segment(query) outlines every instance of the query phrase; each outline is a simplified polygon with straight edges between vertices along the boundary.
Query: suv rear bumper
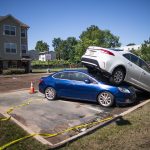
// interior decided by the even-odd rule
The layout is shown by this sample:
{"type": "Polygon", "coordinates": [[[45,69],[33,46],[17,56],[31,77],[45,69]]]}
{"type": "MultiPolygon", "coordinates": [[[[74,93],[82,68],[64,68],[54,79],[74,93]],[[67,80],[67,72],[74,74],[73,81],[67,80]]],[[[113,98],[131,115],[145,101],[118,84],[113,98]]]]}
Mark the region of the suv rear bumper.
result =
{"type": "Polygon", "coordinates": [[[81,58],[81,62],[87,67],[90,67],[95,68],[101,70],[99,65],[97,61],[97,60],[90,59],[88,58],[81,58]]]}
{"type": "Polygon", "coordinates": [[[83,65],[84,63],[84,67],[85,66],[88,68],[93,68],[100,71],[104,73],[104,75],[109,77],[110,75],[111,77],[111,74],[104,70],[100,68],[99,64],[97,60],[95,60],[88,58],[83,58],[82,56],[81,61],[83,65]]]}

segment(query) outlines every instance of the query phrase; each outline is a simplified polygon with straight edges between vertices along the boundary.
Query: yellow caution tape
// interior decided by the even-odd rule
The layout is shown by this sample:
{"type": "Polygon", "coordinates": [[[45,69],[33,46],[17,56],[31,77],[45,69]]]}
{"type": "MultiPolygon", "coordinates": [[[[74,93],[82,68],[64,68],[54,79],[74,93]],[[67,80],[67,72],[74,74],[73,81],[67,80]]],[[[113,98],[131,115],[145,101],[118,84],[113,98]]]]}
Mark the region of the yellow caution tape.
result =
{"type": "Polygon", "coordinates": [[[113,117],[110,117],[100,120],[85,124],[78,125],[70,128],[68,128],[60,132],[50,134],[48,133],[37,133],[26,136],[23,137],[13,141],[4,145],[0,147],[0,150],[3,150],[8,147],[19,142],[27,139],[34,136],[38,135],[49,138],[52,137],[65,133],[75,129],[80,129],[93,126],[98,124],[99,123],[105,122],[110,120],[114,118],[113,117]]]}
{"type": "MultiPolygon", "coordinates": [[[[28,135],[13,141],[4,145],[0,147],[0,150],[3,150],[8,147],[19,142],[27,139],[31,137],[33,137],[37,135],[38,135],[48,138],[52,137],[68,132],[72,130],[79,130],[85,128],[89,128],[93,126],[98,124],[99,123],[105,122],[110,120],[114,118],[113,117],[109,117],[101,120],[99,120],[92,122],[84,124],[82,124],[72,127],[66,129],[60,132],[49,134],[51,133],[37,133],[28,135]]],[[[32,101],[33,100],[28,100],[28,101],[17,106],[12,107],[9,109],[8,109],[6,113],[10,116],[6,118],[0,118],[0,121],[6,121],[10,119],[11,118],[10,114],[15,108],[19,108],[30,104],[32,101]]]]}
{"type": "Polygon", "coordinates": [[[12,145],[24,140],[34,136],[36,135],[34,134],[30,135],[29,135],[18,139],[4,145],[0,147],[0,150],[3,150],[7,148],[12,145]]]}
{"type": "Polygon", "coordinates": [[[15,106],[12,107],[7,110],[6,113],[7,115],[8,113],[9,117],[1,118],[0,117],[0,121],[6,121],[10,119],[11,118],[10,114],[14,109],[19,108],[23,106],[29,105],[32,101],[33,100],[28,100],[28,101],[19,105],[15,106]]]}

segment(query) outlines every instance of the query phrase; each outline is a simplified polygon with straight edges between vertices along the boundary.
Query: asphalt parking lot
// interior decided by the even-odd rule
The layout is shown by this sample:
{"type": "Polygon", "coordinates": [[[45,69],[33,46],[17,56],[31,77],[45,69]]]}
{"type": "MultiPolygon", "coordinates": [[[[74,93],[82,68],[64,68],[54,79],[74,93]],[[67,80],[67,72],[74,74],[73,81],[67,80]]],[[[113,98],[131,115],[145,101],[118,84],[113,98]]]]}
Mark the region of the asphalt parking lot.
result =
{"type": "MultiPolygon", "coordinates": [[[[49,101],[45,98],[43,94],[39,93],[37,89],[35,94],[29,94],[29,90],[18,90],[12,91],[9,89],[13,89],[11,86],[12,83],[15,82],[18,87],[22,87],[21,84],[24,77],[14,77],[5,81],[9,82],[10,88],[4,92],[0,92],[0,112],[1,114],[5,114],[11,107],[18,106],[27,102],[30,101],[30,103],[21,107],[17,108],[14,109],[10,114],[10,115],[22,124],[31,130],[35,133],[55,133],[77,125],[90,122],[96,119],[101,119],[118,114],[119,114],[131,108],[132,106],[105,108],[100,106],[96,103],[83,102],[71,100],[64,99],[60,99],[53,101],[49,101]],[[17,79],[20,83],[17,85],[17,79]]],[[[53,144],[56,144],[78,134],[80,132],[76,131],[72,131],[68,133],[56,136],[57,137],[47,138],[46,140],[53,144]]],[[[140,103],[150,98],[150,95],[138,91],[137,96],[137,103],[140,103]]],[[[37,83],[39,76],[35,77],[34,76],[37,86],[37,83]]],[[[29,79],[33,77],[25,77],[29,79]]],[[[7,83],[5,88],[8,87],[7,83]]]]}
{"type": "MultiPolygon", "coordinates": [[[[49,101],[45,98],[43,94],[37,93],[36,93],[32,95],[28,93],[28,90],[24,90],[22,91],[10,92],[9,94],[5,93],[1,94],[0,97],[0,101],[1,113],[6,113],[11,107],[20,105],[21,104],[28,102],[26,101],[31,101],[31,103],[27,105],[23,106],[19,108],[15,108],[10,114],[10,115],[30,129],[36,133],[53,133],[61,131],[59,130],[64,130],[70,127],[84,123],[85,123],[96,118],[103,118],[109,115],[113,109],[108,109],[100,107],[96,104],[83,103],[79,102],[64,100],[49,101]]],[[[70,137],[70,135],[66,135],[61,137],[61,136],[49,139],[51,143],[59,142],[69,137],[70,137]]]]}

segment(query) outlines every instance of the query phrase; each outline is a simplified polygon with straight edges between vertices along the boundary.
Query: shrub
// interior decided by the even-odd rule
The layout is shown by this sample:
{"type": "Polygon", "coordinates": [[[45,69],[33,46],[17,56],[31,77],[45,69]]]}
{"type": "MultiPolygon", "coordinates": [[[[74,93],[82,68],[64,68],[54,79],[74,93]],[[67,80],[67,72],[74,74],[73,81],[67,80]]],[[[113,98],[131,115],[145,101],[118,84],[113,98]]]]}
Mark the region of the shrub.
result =
{"type": "Polygon", "coordinates": [[[24,74],[25,73],[25,69],[6,69],[8,70],[3,70],[3,73],[1,74],[5,75],[18,74],[24,74]]]}
{"type": "Polygon", "coordinates": [[[74,64],[68,61],[63,60],[59,60],[47,61],[42,61],[36,60],[38,61],[32,61],[31,65],[32,67],[32,68],[36,69],[41,68],[39,69],[46,68],[44,69],[49,68],[67,68],[71,66],[76,66],[80,65],[81,67],[81,64],[74,64]]]}

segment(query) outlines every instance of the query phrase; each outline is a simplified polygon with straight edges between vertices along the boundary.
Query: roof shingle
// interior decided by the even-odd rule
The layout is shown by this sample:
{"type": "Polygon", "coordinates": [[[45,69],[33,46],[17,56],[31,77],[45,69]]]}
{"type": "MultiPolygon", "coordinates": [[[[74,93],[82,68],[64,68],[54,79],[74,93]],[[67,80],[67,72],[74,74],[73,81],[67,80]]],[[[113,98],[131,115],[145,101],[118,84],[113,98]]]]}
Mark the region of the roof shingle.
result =
{"type": "Polygon", "coordinates": [[[13,18],[14,20],[20,24],[20,26],[24,27],[29,28],[29,26],[19,20],[12,16],[12,15],[9,14],[5,16],[0,16],[0,22],[5,19],[9,17],[13,18]]]}

